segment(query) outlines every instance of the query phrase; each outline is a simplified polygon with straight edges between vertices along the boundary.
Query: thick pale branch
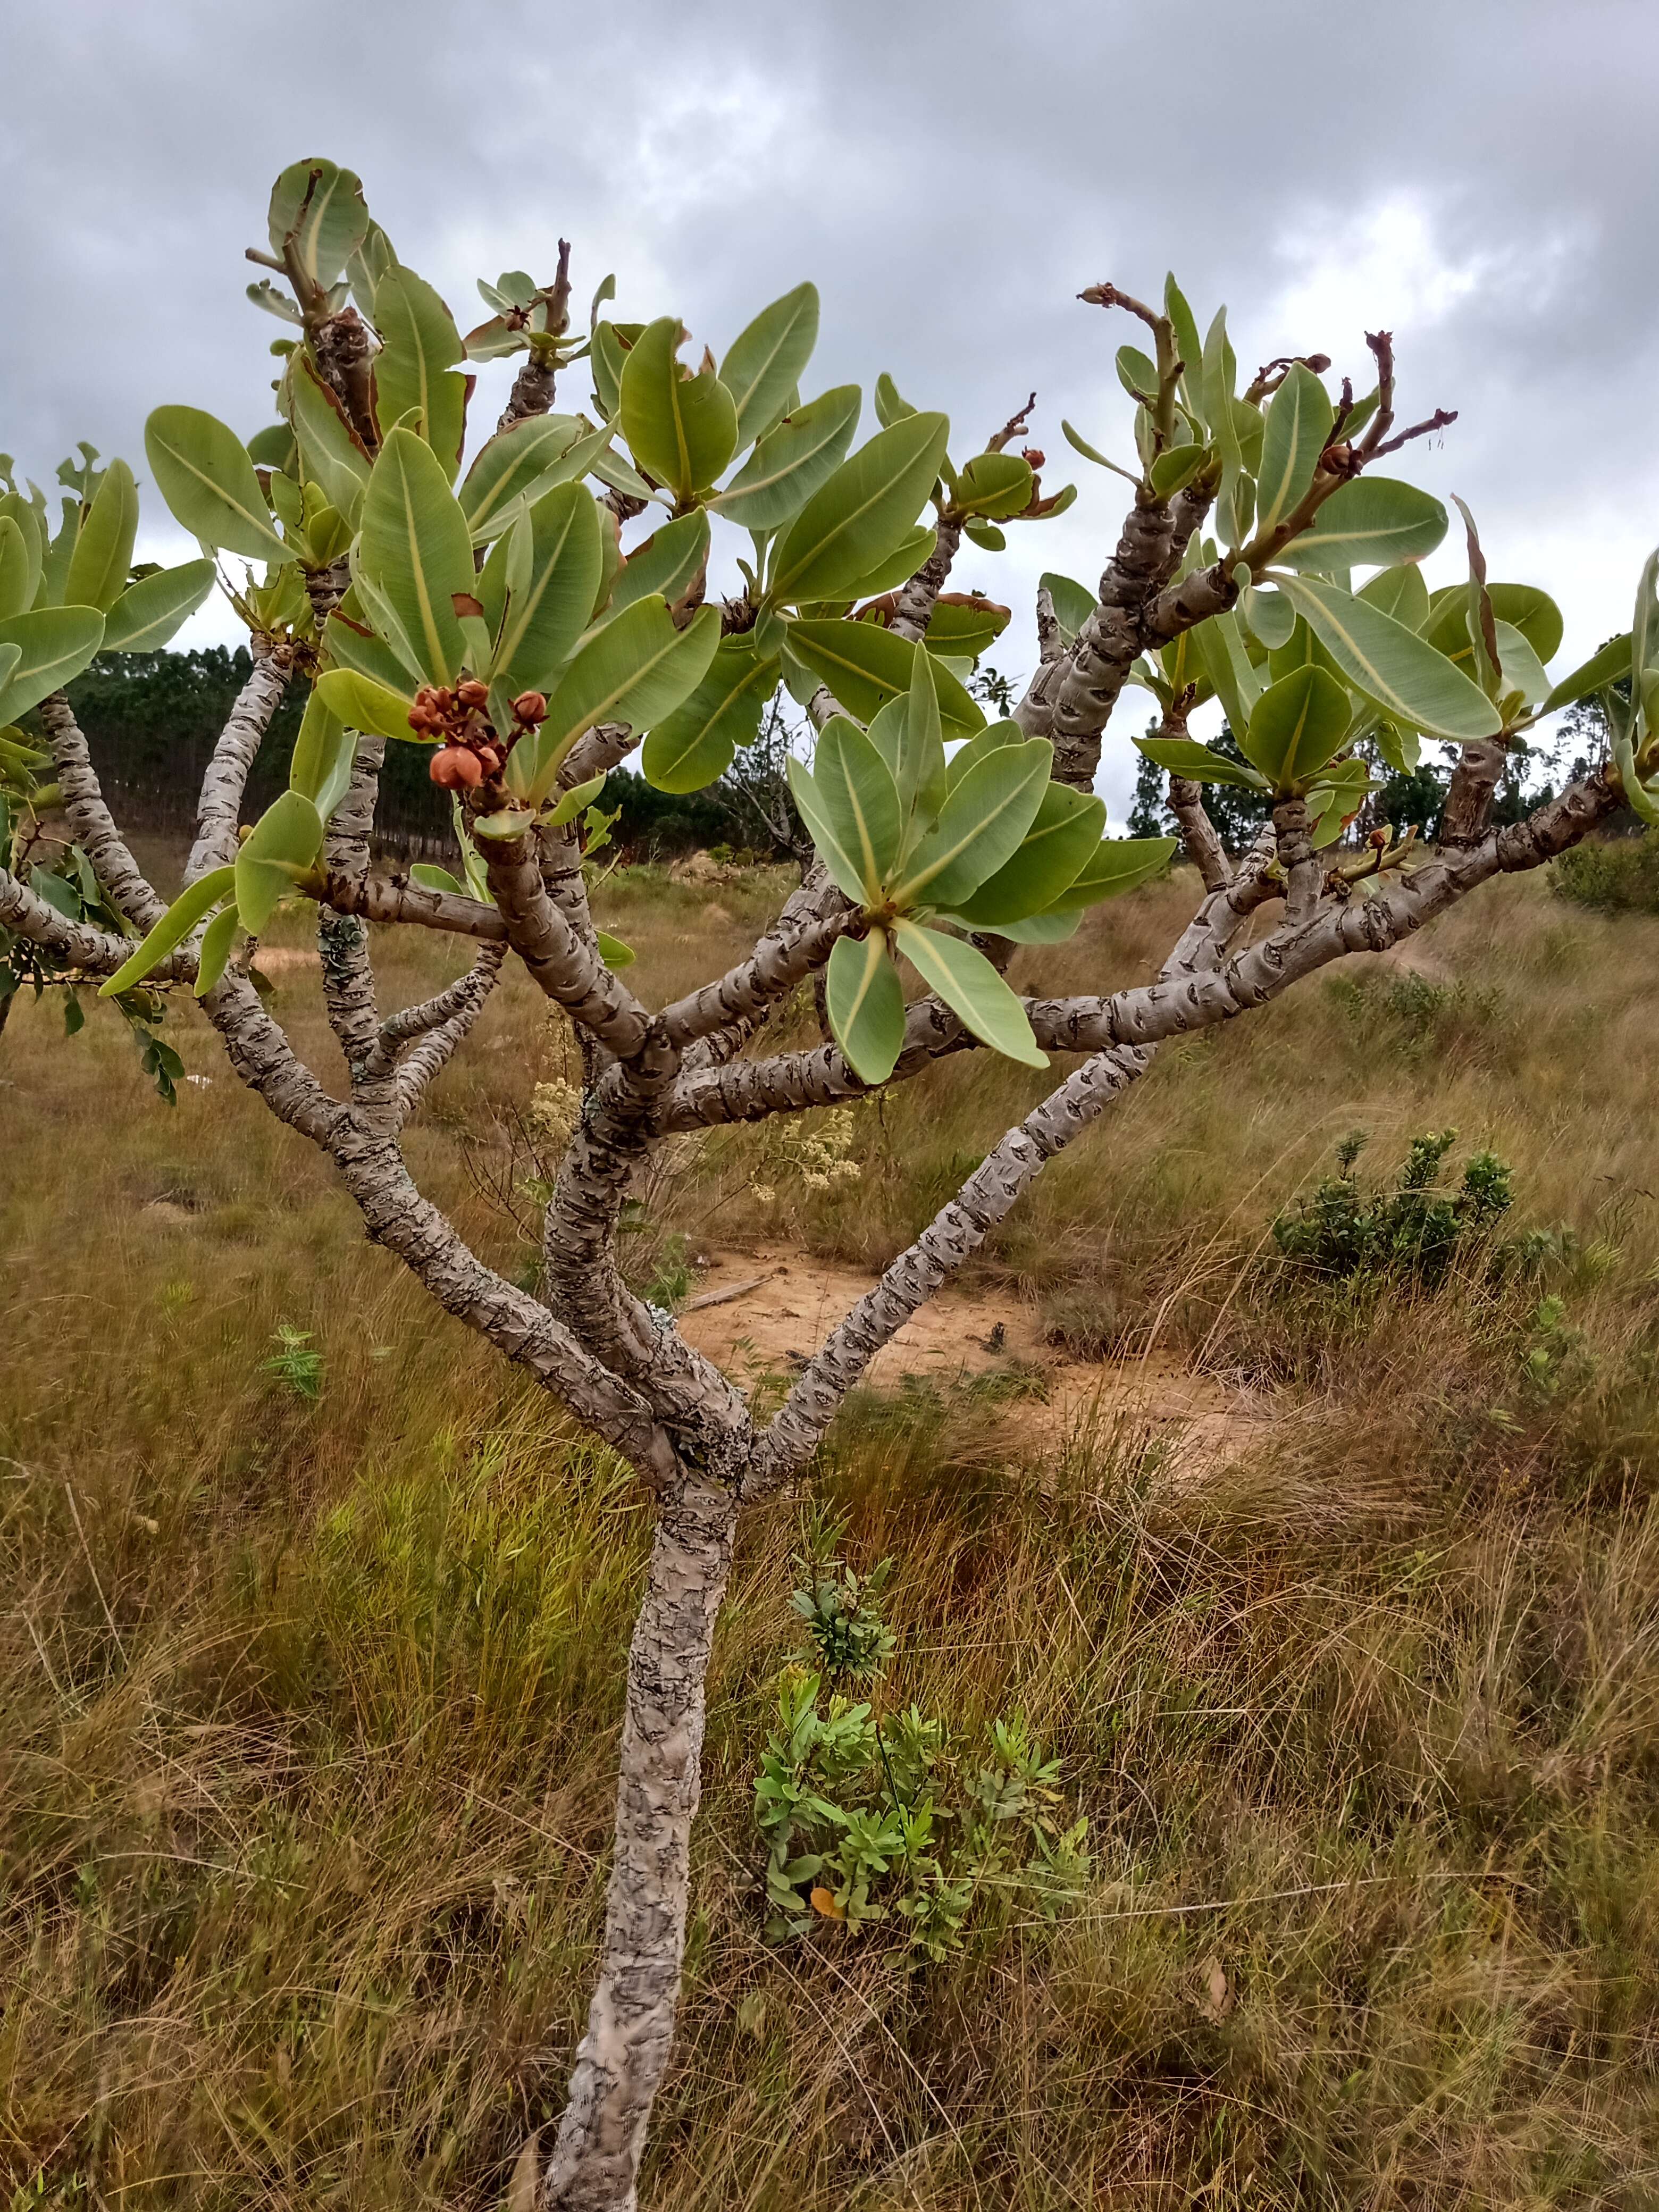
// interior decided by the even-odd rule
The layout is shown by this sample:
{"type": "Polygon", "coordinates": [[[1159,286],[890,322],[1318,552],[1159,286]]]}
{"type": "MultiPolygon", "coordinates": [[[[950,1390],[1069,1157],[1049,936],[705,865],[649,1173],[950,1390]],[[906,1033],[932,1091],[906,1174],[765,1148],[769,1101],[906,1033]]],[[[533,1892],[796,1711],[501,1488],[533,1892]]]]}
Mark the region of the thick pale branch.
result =
{"type": "Polygon", "coordinates": [[[185,865],[184,881],[188,886],[213,869],[232,864],[237,856],[240,814],[247,778],[274,714],[285,694],[292,671],[291,649],[255,640],[253,670],[230,710],[204,773],[198,812],[197,834],[185,865]]]}
{"type": "Polygon", "coordinates": [[[507,926],[496,908],[459,894],[429,890],[413,884],[370,876],[361,878],[320,872],[302,888],[336,912],[387,924],[407,924],[490,942],[507,942],[507,926]]]}
{"type": "Polygon", "coordinates": [[[645,1008],[580,938],[544,885],[534,840],[526,836],[507,840],[482,839],[491,891],[506,926],[507,939],[540,988],[621,1059],[629,1058],[643,1046],[650,1018],[645,1008]]]}
{"type": "Polygon", "coordinates": [[[740,1023],[754,1023],[827,959],[837,939],[852,927],[857,916],[850,910],[775,928],[761,940],[751,955],[721,977],[668,1006],[662,1017],[665,1034],[672,1043],[679,1048],[740,1023]]]}
{"type": "MultiPolygon", "coordinates": [[[[21,936],[63,962],[93,977],[106,977],[124,964],[135,948],[132,941],[87,923],[71,921],[9,872],[0,868],[0,926],[21,936]]],[[[156,964],[149,979],[157,982],[193,979],[197,969],[193,949],[182,948],[156,964]]]]}
{"type": "Polygon", "coordinates": [[[939,594],[948,577],[963,535],[963,523],[955,520],[941,520],[937,527],[934,548],[924,563],[900,589],[887,626],[892,633],[915,643],[921,641],[927,632],[939,594]]]}
{"type": "Polygon", "coordinates": [[[40,714],[50,743],[64,808],[75,839],[87,854],[100,881],[119,912],[139,929],[148,931],[166,910],[166,904],[149,882],[119,832],[103,797],[85,739],[65,694],[58,690],[42,702],[40,714]]]}

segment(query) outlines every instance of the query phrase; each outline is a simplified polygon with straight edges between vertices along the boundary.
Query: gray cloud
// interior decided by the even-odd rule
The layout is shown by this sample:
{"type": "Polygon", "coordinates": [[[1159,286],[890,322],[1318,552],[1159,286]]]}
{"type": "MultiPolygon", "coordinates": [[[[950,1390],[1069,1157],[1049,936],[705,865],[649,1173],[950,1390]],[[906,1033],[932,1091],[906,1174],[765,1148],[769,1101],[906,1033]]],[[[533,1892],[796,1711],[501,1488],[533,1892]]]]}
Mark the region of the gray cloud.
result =
{"type": "MultiPolygon", "coordinates": [[[[1174,265],[1202,316],[1225,298],[1243,360],[1318,346],[1363,374],[1364,326],[1396,330],[1406,407],[1458,406],[1460,422],[1411,472],[1474,504],[1498,572],[1551,584],[1569,613],[1568,651],[1589,647],[1621,620],[1640,557],[1659,531],[1659,465],[1647,434],[1655,374],[1659,194],[1653,131],[1659,27],[1641,0],[1407,0],[1388,10],[1307,0],[1159,9],[1079,0],[840,0],[787,13],[720,0],[585,8],[374,0],[313,14],[291,48],[269,12],[212,0],[63,0],[55,10],[7,7],[9,133],[0,158],[0,277],[9,308],[0,338],[0,440],[42,482],[77,437],[139,457],[143,415],[161,399],[190,399],[250,431],[264,418],[272,323],[240,301],[271,176],[288,161],[319,150],[355,166],[400,252],[469,316],[472,278],[517,264],[547,270],[559,234],[575,240],[578,291],[614,267],[623,313],[677,311],[717,349],[757,305],[809,274],[825,295],[817,379],[870,383],[884,367],[915,400],[950,409],[963,451],[1036,386],[1050,483],[1078,475],[1082,497],[1062,521],[1012,533],[1008,556],[972,560],[968,577],[1017,605],[1020,662],[1036,572],[1096,573],[1121,509],[1113,481],[1071,456],[1058,433],[1062,413],[1121,453],[1129,438],[1110,359],[1130,331],[1073,296],[1102,276],[1149,292],[1174,265]]],[[[1117,812],[1130,776],[1119,744],[1104,782],[1117,812]]]]}

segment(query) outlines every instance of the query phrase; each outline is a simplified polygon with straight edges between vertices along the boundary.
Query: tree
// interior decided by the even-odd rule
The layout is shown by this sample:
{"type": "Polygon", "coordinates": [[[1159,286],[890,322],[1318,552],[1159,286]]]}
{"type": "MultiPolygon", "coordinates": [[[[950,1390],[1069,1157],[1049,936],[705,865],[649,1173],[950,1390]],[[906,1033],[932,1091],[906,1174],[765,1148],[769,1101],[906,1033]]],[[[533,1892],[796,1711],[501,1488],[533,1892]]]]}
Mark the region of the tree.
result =
{"type": "Polygon", "coordinates": [[[87,981],[147,1019],[192,988],[239,1076],[335,1166],[367,1226],[441,1304],[628,1460],[656,1498],[656,1531],[628,1670],[612,1866],[596,1990],[556,2140],[526,2149],[518,2191],[546,2207],[627,2207],[675,2022],[709,1650],[740,1516],[801,1474],[843,1398],[884,1343],[1004,1218],[1041,1170],[1142,1076],[1163,1039],[1236,1018],[1342,955],[1382,951],[1498,874],[1539,866],[1627,804],[1655,819],[1659,621],[1649,561],[1631,631],[1553,686],[1561,617],[1540,588],[1492,582],[1468,515],[1468,581],[1430,593],[1417,564],[1448,527],[1439,502],[1378,466],[1450,415],[1397,428],[1392,341],[1371,334],[1372,388],[1327,388],[1324,356],[1276,359],[1239,390],[1223,310],[1203,338],[1173,278],[1156,309],[1104,283],[1080,297],[1139,320],[1152,348],[1116,357],[1136,406],[1133,497],[1097,587],[1046,575],[1037,600],[1037,671],[1007,717],[990,724],[964,680],[1009,611],[945,587],[963,538],[990,550],[1075,496],[1042,492],[1024,409],[958,465],[947,421],[876,380],[876,432],[855,448],[856,386],[800,401],[819,306],[803,283],[692,369],[678,318],[607,319],[608,278],[573,331],[567,247],[550,283],[514,271],[482,288],[489,318],[463,339],[441,298],[398,258],[349,173],[313,160],[277,179],[255,299],[288,323],[277,420],[248,442],[190,404],[158,408],[145,432],[149,471],[173,516],[211,552],[247,562],[231,600],[249,627],[252,666],[207,761],[184,893],[166,907],[116,828],[64,688],[100,651],[155,651],[215,584],[214,560],[134,572],[137,485],[125,463],[70,465],[58,529],[33,486],[0,496],[0,710],[40,710],[46,750],[9,728],[0,751],[15,820],[0,899],[11,966],[47,988],[87,981]],[[828,1105],[987,1051],[1065,1073],[829,1338],[769,1420],[623,1282],[617,1233],[631,1186],[672,1133],[828,1105]],[[781,685],[817,726],[813,758],[784,769],[815,856],[778,918],[736,967],[663,1007],[635,993],[589,912],[580,842],[609,773],[632,753],[659,790],[703,788],[755,739],[781,685]],[[541,1296],[487,1267],[416,1186],[400,1139],[438,1070],[460,1048],[510,956],[568,1017],[585,1048],[586,1097],[546,1206],[541,1296]],[[1093,785],[1111,714],[1131,682],[1158,702],[1158,734],[1133,741],[1161,772],[1200,894],[1155,981],[1099,994],[1039,997],[1006,980],[1018,948],[1066,939],[1086,908],[1164,868],[1174,838],[1106,839],[1093,785]],[[284,898],[316,905],[322,994],[349,1073],[338,1097],[299,1062],[247,975],[260,933],[284,898]],[[386,744],[412,737],[455,805],[455,868],[377,875],[368,848],[386,744]],[[1597,695],[1608,717],[1610,757],[1507,829],[1489,819],[1509,753],[1544,711],[1597,695]],[[1409,774],[1424,735],[1458,745],[1437,851],[1386,834],[1334,863],[1328,848],[1370,787],[1360,745],[1409,774]],[[369,925],[454,932],[479,948],[469,973],[424,1004],[386,1012],[376,998],[369,925]],[[249,767],[283,699],[309,683],[283,790],[246,831],[239,822],[249,767]],[[808,1052],[771,1051],[760,1033],[772,1008],[820,975],[834,1040],[808,1052]],[[501,422],[459,475],[474,361],[517,361],[501,422]],[[1247,793],[1265,815],[1246,852],[1230,857],[1203,803],[1206,785],[1247,793]],[[753,533],[732,597],[710,596],[712,522],[753,533]],[[47,805],[48,770],[72,841],[44,873],[26,860],[47,805]],[[1188,717],[1214,696],[1239,737],[1234,754],[1193,740],[1188,717]],[[556,386],[585,362],[597,416],[554,411],[556,386]]]}

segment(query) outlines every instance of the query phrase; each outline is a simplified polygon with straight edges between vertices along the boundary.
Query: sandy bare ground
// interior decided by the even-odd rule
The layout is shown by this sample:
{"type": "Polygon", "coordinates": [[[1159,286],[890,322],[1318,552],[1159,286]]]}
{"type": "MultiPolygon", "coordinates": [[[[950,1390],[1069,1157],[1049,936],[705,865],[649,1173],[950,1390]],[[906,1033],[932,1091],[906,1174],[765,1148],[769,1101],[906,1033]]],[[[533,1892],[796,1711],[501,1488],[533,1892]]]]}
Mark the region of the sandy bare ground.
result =
{"type": "MultiPolygon", "coordinates": [[[[1263,1397],[1188,1370],[1165,1355],[1102,1363],[1081,1361],[1042,1340],[1035,1313],[1012,1297],[945,1290],[910,1320],[872,1364],[871,1384],[891,1389],[910,1376],[947,1386],[984,1374],[1030,1375],[1042,1392],[988,1403],[988,1413],[1021,1455],[1044,1459],[1080,1443],[1134,1449],[1152,1440],[1164,1445],[1170,1470],[1191,1478],[1223,1466],[1262,1440],[1269,1416],[1263,1397]]],[[[877,1279],[852,1267],[821,1261],[790,1247],[769,1247],[745,1253],[714,1252],[679,1324],[688,1340],[745,1385],[768,1372],[787,1376],[803,1364],[877,1279]]]]}

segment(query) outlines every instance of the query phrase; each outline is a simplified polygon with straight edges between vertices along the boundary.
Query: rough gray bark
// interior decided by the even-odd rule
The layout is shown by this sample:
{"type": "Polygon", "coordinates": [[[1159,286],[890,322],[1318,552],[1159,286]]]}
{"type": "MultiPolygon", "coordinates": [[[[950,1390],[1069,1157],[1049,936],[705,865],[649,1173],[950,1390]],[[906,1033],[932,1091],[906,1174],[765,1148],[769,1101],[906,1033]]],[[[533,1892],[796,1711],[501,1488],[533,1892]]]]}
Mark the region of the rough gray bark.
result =
{"type": "Polygon", "coordinates": [[[64,811],[76,841],[86,853],[101,884],[119,913],[143,932],[149,931],[167,907],[146,878],[118,830],[104,800],[84,738],[65,694],[58,690],[43,702],[39,712],[48,738],[64,811]]]}
{"type": "Polygon", "coordinates": [[[672,2043],[689,1897],[690,1838],[699,1797],[706,1676],[716,1614],[726,1586],[738,1515],[737,1493],[727,1486],[690,1480],[659,1505],[645,1595],[630,1647],[613,1853],[599,1975],[563,2115],[537,2201],[549,2212],[632,2212],[645,2130],[672,2043]]]}
{"type": "Polygon", "coordinates": [[[240,813],[247,778],[270,723],[286,691],[292,670],[292,653],[255,640],[253,670],[232,708],[205,771],[198,808],[197,834],[185,865],[184,882],[191,884],[214,868],[232,864],[237,855],[240,813]]]}

